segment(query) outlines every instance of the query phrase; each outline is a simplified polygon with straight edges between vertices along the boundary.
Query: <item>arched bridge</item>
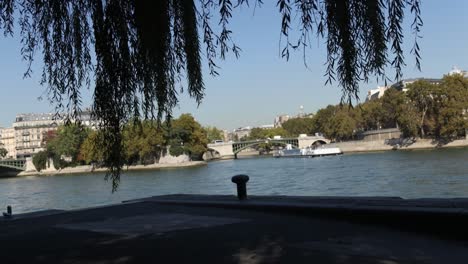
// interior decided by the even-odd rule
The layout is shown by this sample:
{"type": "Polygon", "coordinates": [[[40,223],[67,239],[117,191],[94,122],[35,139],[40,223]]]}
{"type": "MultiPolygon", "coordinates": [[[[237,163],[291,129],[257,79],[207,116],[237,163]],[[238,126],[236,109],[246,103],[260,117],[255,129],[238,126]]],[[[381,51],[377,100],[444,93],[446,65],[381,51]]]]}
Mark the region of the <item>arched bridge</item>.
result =
{"type": "Polygon", "coordinates": [[[323,137],[312,136],[310,137],[289,138],[273,139],[262,139],[249,141],[231,142],[227,142],[211,144],[208,144],[208,148],[217,152],[221,158],[226,157],[237,157],[238,153],[248,148],[256,146],[263,143],[267,143],[280,144],[284,145],[289,144],[296,148],[304,148],[318,143],[323,144],[329,144],[331,141],[323,137]]]}
{"type": "Polygon", "coordinates": [[[263,143],[279,144],[284,145],[291,144],[293,147],[298,148],[299,144],[297,138],[286,138],[284,139],[270,139],[258,140],[246,141],[236,142],[232,143],[232,146],[234,155],[235,155],[243,150],[256,146],[263,143]]]}
{"type": "Polygon", "coordinates": [[[26,169],[26,160],[24,159],[20,159],[16,160],[0,160],[0,167],[14,170],[23,171],[26,169]]]}

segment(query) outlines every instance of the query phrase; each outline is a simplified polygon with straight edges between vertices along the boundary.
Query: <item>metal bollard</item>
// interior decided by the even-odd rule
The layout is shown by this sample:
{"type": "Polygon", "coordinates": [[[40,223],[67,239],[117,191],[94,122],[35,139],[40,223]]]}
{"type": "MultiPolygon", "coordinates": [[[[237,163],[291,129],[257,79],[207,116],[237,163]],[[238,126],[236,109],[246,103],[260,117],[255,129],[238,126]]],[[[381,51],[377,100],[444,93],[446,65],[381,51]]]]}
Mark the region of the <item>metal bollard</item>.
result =
{"type": "Polygon", "coordinates": [[[249,176],[245,175],[236,175],[232,177],[231,181],[237,185],[237,195],[239,200],[243,200],[247,199],[247,191],[246,184],[249,180],[249,176]]]}
{"type": "Polygon", "coordinates": [[[6,218],[11,218],[12,216],[12,208],[11,206],[7,206],[7,210],[6,214],[4,211],[3,216],[6,218]]]}

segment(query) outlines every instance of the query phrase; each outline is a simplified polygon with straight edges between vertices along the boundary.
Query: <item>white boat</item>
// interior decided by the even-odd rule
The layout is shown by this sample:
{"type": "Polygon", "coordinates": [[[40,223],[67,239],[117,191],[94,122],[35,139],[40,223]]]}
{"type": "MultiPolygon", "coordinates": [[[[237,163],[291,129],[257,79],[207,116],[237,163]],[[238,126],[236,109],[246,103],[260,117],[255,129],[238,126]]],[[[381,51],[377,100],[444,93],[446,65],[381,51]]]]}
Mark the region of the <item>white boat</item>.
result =
{"type": "Polygon", "coordinates": [[[291,144],[288,144],[285,149],[280,150],[276,151],[273,155],[275,157],[319,157],[321,156],[340,155],[344,153],[338,148],[334,147],[329,147],[331,148],[321,146],[319,147],[308,147],[300,149],[294,149],[291,144]]]}

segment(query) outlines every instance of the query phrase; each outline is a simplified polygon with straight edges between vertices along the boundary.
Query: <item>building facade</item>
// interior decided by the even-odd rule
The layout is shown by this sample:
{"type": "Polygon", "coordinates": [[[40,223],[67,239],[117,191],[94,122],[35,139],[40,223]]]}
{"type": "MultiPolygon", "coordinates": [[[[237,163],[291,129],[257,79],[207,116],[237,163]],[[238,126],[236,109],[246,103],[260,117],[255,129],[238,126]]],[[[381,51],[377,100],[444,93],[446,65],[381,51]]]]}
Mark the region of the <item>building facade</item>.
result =
{"type": "MultiPolygon", "coordinates": [[[[30,157],[39,152],[44,150],[44,138],[48,132],[57,130],[59,126],[65,122],[61,119],[57,120],[53,113],[38,113],[40,114],[31,113],[29,114],[18,114],[13,125],[15,145],[15,158],[21,159],[22,158],[30,157]]],[[[79,118],[83,126],[94,127],[94,123],[91,118],[91,115],[89,111],[84,111],[79,118]]]]}
{"type": "Polygon", "coordinates": [[[278,115],[280,116],[276,116],[274,120],[274,126],[275,128],[283,126],[282,125],[282,124],[290,119],[290,116],[288,115],[278,115]]]}
{"type": "Polygon", "coordinates": [[[249,136],[251,131],[252,127],[248,126],[247,127],[243,127],[233,130],[233,134],[232,138],[234,138],[231,140],[236,141],[243,139],[241,138],[247,137],[249,136]]]}
{"type": "Polygon", "coordinates": [[[54,120],[54,115],[51,113],[43,113],[41,114],[21,114],[17,115],[14,124],[13,122],[13,127],[15,131],[16,153],[16,158],[23,158],[30,157],[35,154],[45,149],[42,143],[45,135],[47,132],[56,130],[62,122],[54,120]]]}
{"type": "MultiPolygon", "coordinates": [[[[7,151],[7,155],[3,158],[6,159],[15,159],[16,157],[16,149],[15,136],[15,132],[14,128],[0,128],[0,148],[5,148],[7,151]]],[[[0,159],[2,158],[1,156],[0,159]]]]}
{"type": "Polygon", "coordinates": [[[382,97],[387,89],[390,88],[387,86],[379,86],[375,89],[369,90],[366,99],[366,101],[369,101],[377,99],[382,97]]]}
{"type": "Polygon", "coordinates": [[[426,81],[432,84],[436,84],[437,85],[441,83],[442,79],[432,78],[415,78],[413,79],[405,79],[398,82],[392,85],[391,88],[394,88],[399,91],[407,92],[408,90],[407,86],[410,84],[416,82],[414,81],[422,80],[426,81]]]}

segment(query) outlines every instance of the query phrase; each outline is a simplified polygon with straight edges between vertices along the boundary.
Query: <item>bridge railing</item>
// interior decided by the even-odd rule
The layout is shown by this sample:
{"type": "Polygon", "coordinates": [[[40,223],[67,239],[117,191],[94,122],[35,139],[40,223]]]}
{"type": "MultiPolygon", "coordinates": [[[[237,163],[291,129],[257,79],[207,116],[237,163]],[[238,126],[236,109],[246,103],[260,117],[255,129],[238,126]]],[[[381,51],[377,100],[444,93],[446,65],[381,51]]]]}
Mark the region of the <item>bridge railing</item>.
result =
{"type": "Polygon", "coordinates": [[[233,143],[232,148],[233,146],[233,153],[237,153],[247,148],[263,143],[284,144],[284,145],[289,144],[293,145],[294,147],[298,147],[298,138],[284,138],[280,139],[265,139],[259,140],[245,141],[233,143]]]}
{"type": "Polygon", "coordinates": [[[20,159],[22,160],[0,160],[0,166],[14,168],[20,169],[24,169],[26,165],[26,160],[20,159]]]}

